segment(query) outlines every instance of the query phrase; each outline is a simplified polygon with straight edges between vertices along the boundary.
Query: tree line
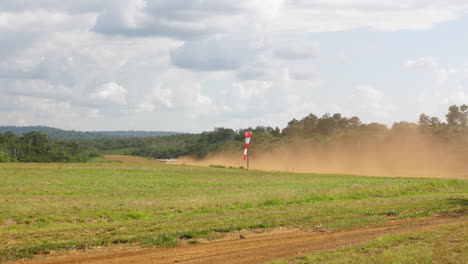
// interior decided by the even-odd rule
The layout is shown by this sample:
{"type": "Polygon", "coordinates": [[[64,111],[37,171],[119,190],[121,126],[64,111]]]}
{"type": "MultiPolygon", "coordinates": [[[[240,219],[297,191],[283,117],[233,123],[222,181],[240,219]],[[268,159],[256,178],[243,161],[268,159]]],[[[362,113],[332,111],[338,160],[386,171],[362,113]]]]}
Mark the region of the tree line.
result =
{"type": "Polygon", "coordinates": [[[31,132],[18,136],[10,132],[4,133],[5,134],[0,133],[0,162],[85,162],[98,155],[96,151],[88,148],[83,144],[77,141],[51,140],[45,135],[39,132],[31,132]]]}
{"type": "Polygon", "coordinates": [[[95,141],[97,149],[109,148],[130,148],[129,154],[157,158],[173,158],[184,155],[191,155],[195,157],[202,158],[210,153],[216,152],[242,149],[244,144],[244,131],[253,131],[252,150],[260,149],[267,151],[282,146],[290,146],[307,144],[316,147],[321,147],[339,142],[360,147],[372,141],[387,142],[398,140],[410,140],[405,138],[409,134],[419,133],[452,148],[464,157],[468,157],[468,105],[453,105],[449,107],[445,122],[440,120],[436,117],[430,117],[421,113],[418,123],[402,122],[396,122],[389,128],[383,124],[375,123],[364,124],[359,117],[343,117],[340,113],[326,114],[320,117],[310,114],[301,119],[292,119],[285,128],[259,126],[236,130],[220,127],[213,130],[199,134],[193,134],[175,135],[167,137],[155,137],[132,139],[104,139],[95,141]]]}
{"type": "Polygon", "coordinates": [[[90,140],[107,138],[111,138],[113,137],[118,138],[141,137],[170,136],[168,135],[182,134],[178,132],[162,131],[104,131],[86,132],[70,130],[65,130],[44,126],[0,126],[0,133],[10,132],[19,136],[31,132],[40,132],[46,135],[51,139],[70,140],[90,140]]]}
{"type": "Polygon", "coordinates": [[[187,155],[202,158],[211,153],[225,151],[242,150],[244,143],[244,131],[253,131],[252,147],[255,154],[256,150],[268,151],[283,146],[293,147],[300,146],[311,146],[315,148],[319,148],[338,143],[345,143],[356,148],[361,148],[373,142],[383,143],[398,140],[412,140],[407,138],[409,133],[419,133],[451,148],[462,158],[468,158],[468,104],[449,106],[445,121],[424,114],[420,115],[418,123],[402,122],[396,122],[389,128],[383,124],[375,123],[364,124],[357,116],[345,117],[338,113],[332,114],[326,114],[320,117],[313,114],[309,114],[301,119],[292,119],[285,128],[259,126],[236,130],[220,127],[213,130],[196,134],[183,134],[155,137],[107,137],[82,140],[53,140],[38,132],[30,132],[20,136],[10,133],[0,134],[0,161],[49,162],[66,162],[85,161],[96,155],[109,153],[116,154],[125,154],[164,159],[187,155]]]}

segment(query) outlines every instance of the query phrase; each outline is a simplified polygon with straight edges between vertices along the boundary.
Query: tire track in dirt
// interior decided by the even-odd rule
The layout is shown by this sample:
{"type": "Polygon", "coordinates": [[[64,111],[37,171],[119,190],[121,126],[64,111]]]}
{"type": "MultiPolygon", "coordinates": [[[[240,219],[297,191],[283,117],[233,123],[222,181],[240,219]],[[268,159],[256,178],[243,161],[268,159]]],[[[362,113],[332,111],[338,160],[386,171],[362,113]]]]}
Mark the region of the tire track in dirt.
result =
{"type": "Polygon", "coordinates": [[[379,236],[405,232],[420,231],[450,224],[468,222],[467,218],[431,217],[427,218],[396,220],[378,226],[352,230],[319,232],[303,230],[293,230],[249,235],[244,239],[239,238],[214,241],[172,248],[162,248],[131,250],[124,250],[120,252],[113,252],[63,256],[15,262],[25,264],[43,264],[47,263],[54,264],[76,263],[85,264],[117,264],[130,263],[155,264],[178,263],[227,263],[232,264],[239,263],[261,263],[277,259],[356,245],[373,239],[379,236]]]}

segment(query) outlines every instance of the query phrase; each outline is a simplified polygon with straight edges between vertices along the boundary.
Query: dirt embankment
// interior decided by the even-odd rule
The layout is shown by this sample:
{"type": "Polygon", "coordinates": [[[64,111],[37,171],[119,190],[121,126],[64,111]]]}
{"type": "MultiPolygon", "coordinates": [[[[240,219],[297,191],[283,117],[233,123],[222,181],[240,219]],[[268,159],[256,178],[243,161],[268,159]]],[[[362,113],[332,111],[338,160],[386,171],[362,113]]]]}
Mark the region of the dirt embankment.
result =
{"type": "Polygon", "coordinates": [[[380,226],[346,231],[331,231],[317,232],[317,230],[282,230],[261,234],[248,234],[240,232],[234,237],[217,241],[213,241],[173,248],[163,248],[115,251],[104,253],[80,253],[76,255],[68,255],[52,258],[45,258],[27,261],[16,262],[16,264],[43,264],[47,263],[54,264],[76,263],[89,264],[112,264],[135,263],[145,264],[186,263],[228,263],[235,264],[262,263],[272,260],[355,245],[374,239],[378,236],[406,232],[426,230],[440,226],[450,224],[466,222],[467,218],[454,218],[432,217],[425,218],[391,221],[380,226]]]}

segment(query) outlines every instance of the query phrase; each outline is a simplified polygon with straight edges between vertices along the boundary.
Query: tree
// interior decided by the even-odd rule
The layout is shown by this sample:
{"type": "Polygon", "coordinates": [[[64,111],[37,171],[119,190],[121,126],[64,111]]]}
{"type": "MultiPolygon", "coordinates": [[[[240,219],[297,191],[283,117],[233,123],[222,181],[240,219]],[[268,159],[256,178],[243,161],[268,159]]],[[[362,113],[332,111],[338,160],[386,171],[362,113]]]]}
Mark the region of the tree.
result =
{"type": "Polygon", "coordinates": [[[318,121],[318,117],[317,116],[313,114],[309,114],[309,115],[305,117],[299,121],[303,124],[304,132],[305,134],[309,135],[315,132],[316,126],[318,121]]]}
{"type": "Polygon", "coordinates": [[[449,126],[456,127],[467,127],[468,125],[468,105],[465,104],[460,106],[454,105],[450,106],[448,110],[450,111],[446,114],[446,119],[449,126]]]}
{"type": "Polygon", "coordinates": [[[430,126],[430,117],[428,116],[429,115],[421,114],[418,120],[418,124],[421,126],[427,127],[430,126]]]}
{"type": "Polygon", "coordinates": [[[296,137],[304,135],[303,134],[303,126],[299,120],[294,119],[289,122],[288,121],[288,126],[282,130],[282,136],[292,137],[296,137]]]}
{"type": "Polygon", "coordinates": [[[356,116],[354,116],[349,119],[348,120],[348,127],[351,128],[358,128],[361,124],[360,118],[356,116]]]}
{"type": "Polygon", "coordinates": [[[45,135],[39,132],[29,132],[20,137],[19,137],[12,133],[0,134],[0,162],[10,162],[14,161],[27,162],[73,162],[78,161],[83,162],[88,160],[92,157],[96,155],[87,147],[84,144],[72,141],[51,140],[45,135]]]}
{"type": "Polygon", "coordinates": [[[337,129],[338,121],[341,117],[341,115],[334,114],[336,115],[332,116],[328,113],[324,115],[318,120],[316,127],[317,132],[323,135],[329,136],[333,134],[336,130],[337,129]]]}

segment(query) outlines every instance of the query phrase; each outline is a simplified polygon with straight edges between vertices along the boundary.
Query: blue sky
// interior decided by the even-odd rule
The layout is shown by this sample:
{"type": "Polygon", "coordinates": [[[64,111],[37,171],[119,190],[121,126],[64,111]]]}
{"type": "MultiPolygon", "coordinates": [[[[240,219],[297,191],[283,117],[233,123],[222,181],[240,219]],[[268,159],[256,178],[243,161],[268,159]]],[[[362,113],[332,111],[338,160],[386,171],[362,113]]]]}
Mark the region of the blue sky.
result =
{"type": "Polygon", "coordinates": [[[382,0],[202,0],[196,1],[174,0],[106,0],[102,1],[16,0],[2,0],[0,6],[0,125],[45,125],[74,130],[171,130],[197,132],[220,126],[235,128],[260,125],[284,127],[289,120],[313,113],[317,115],[339,112],[347,116],[357,115],[365,122],[379,122],[389,125],[396,121],[416,121],[421,112],[443,118],[450,104],[468,104],[468,2],[460,0],[439,1],[431,0],[401,0],[396,3],[382,0]]]}

